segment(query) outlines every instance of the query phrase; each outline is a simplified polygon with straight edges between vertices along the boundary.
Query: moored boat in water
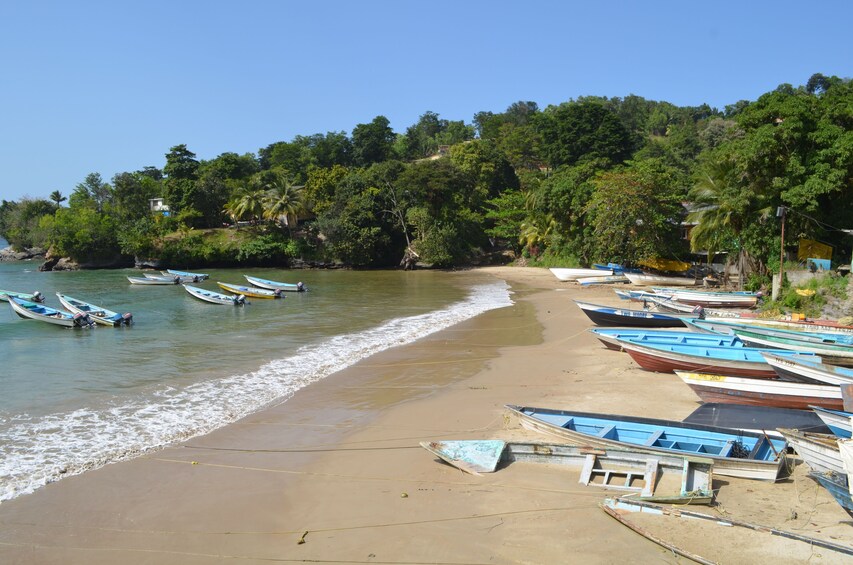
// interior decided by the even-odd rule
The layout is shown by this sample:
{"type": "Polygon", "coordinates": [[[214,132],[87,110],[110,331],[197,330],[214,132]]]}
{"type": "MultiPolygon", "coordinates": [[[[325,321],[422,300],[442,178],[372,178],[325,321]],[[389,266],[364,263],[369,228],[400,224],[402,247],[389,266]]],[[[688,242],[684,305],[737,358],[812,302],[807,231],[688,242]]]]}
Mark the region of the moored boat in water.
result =
{"type": "Polygon", "coordinates": [[[162,277],[158,278],[144,277],[139,277],[127,276],[128,281],[132,284],[139,285],[178,285],[180,280],[179,277],[162,277]]]}
{"type": "Polygon", "coordinates": [[[6,290],[0,290],[0,301],[9,301],[9,296],[13,296],[19,299],[26,301],[38,303],[44,302],[45,298],[39,291],[35,291],[32,293],[25,293],[6,290]]]}
{"type": "Polygon", "coordinates": [[[198,299],[205,302],[219,305],[238,306],[243,306],[247,303],[244,296],[240,294],[234,295],[228,295],[213,291],[211,291],[197,287],[184,284],[183,287],[189,294],[198,299]]]}
{"type": "Polygon", "coordinates": [[[241,294],[245,296],[262,299],[276,299],[284,297],[280,289],[272,290],[264,289],[257,287],[250,287],[221,282],[217,282],[218,286],[223,289],[234,294],[241,294]]]}
{"type": "Polygon", "coordinates": [[[254,286],[271,290],[277,290],[292,292],[300,292],[307,291],[307,289],[302,282],[292,283],[288,283],[254,277],[248,275],[244,275],[247,281],[254,286]]]}
{"type": "Polygon", "coordinates": [[[9,303],[12,311],[22,318],[40,321],[59,326],[72,328],[77,327],[90,327],[94,326],[94,322],[87,314],[72,314],[58,310],[36,303],[19,299],[15,297],[9,297],[9,303]]]}
{"type": "Polygon", "coordinates": [[[133,324],[133,316],[129,313],[121,314],[93,304],[57,292],[56,294],[61,304],[67,309],[73,313],[85,314],[92,318],[98,324],[117,327],[118,326],[133,324]]]}

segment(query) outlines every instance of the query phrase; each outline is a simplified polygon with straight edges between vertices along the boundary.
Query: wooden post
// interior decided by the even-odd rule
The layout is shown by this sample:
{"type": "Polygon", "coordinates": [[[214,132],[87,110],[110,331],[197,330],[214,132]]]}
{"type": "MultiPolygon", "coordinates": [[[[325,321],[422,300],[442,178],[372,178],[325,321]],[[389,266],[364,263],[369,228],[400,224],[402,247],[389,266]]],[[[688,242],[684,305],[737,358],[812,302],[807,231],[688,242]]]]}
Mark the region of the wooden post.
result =
{"type": "Polygon", "coordinates": [[[847,412],[853,412],[853,384],[840,384],[843,402],[843,410],[847,412]]]}

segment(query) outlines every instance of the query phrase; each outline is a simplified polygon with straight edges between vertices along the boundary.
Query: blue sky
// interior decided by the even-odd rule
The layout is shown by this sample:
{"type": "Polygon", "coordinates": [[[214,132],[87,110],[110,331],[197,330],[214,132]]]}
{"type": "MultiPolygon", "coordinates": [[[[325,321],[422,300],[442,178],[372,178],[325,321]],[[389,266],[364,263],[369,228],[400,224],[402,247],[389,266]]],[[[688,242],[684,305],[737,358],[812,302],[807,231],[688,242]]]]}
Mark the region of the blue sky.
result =
{"type": "Polygon", "coordinates": [[[546,1],[294,1],[150,0],[145,2],[48,0],[40,2],[5,2],[0,20],[0,198],[47,197],[54,189],[69,195],[88,173],[97,172],[108,182],[115,173],[163,166],[170,147],[183,143],[201,159],[211,159],[224,152],[246,153],[300,135],[351,130],[381,114],[401,133],[429,109],[446,119],[470,122],[478,111],[502,112],[516,100],[532,100],[542,108],[585,95],[620,96],[632,94],[682,105],[708,104],[720,109],[741,99],[753,100],[782,83],[803,85],[814,72],[851,78],[853,2],[848,0],[802,1],[546,1]]]}

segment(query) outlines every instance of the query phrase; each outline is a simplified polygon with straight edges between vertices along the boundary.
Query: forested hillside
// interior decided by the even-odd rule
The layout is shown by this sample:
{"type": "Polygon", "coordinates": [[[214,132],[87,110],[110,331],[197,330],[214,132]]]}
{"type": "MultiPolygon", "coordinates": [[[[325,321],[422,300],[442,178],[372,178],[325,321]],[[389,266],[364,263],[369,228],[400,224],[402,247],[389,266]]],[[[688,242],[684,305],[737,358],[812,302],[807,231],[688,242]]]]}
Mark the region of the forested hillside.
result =
{"type": "Polygon", "coordinates": [[[684,107],[631,95],[620,98],[584,97],[544,108],[531,101],[516,102],[502,112],[482,111],[469,122],[446,120],[429,110],[403,132],[394,132],[383,115],[346,131],[301,135],[260,148],[256,155],[225,152],[210,160],[198,159],[191,148],[178,143],[165,153],[165,163],[118,174],[106,181],[96,171],[64,188],[45,187],[46,197],[0,204],[0,232],[14,247],[50,247],[52,254],[94,264],[133,264],[133,258],[154,258],[183,267],[207,265],[289,265],[293,260],[358,267],[393,267],[420,264],[448,267],[480,261],[483,255],[505,248],[535,264],[587,265],[595,261],[633,263],[651,257],[689,259],[691,251],[727,253],[760,274],[779,265],[780,229],[777,208],[787,209],[786,242],[803,237],[834,245],[835,261],[848,261],[852,240],[842,228],[853,228],[853,87],[850,80],[814,74],[803,86],[782,85],[753,101],[736,101],[724,108],[684,107]],[[150,211],[150,199],[163,198],[169,213],[150,211]],[[695,226],[688,241],[683,236],[684,222],[695,226]]]}

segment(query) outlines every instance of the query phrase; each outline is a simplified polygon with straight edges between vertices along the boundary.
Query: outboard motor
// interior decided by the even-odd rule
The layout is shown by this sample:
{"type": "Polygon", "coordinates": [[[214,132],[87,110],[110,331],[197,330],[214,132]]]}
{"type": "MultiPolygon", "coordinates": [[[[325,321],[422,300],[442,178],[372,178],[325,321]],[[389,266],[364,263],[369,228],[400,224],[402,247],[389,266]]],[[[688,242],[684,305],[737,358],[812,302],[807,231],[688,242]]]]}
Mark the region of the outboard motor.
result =
{"type": "Polygon", "coordinates": [[[75,327],[90,327],[95,324],[91,319],[88,314],[77,313],[73,315],[73,320],[75,327]]]}
{"type": "Polygon", "coordinates": [[[282,294],[282,290],[279,288],[277,288],[273,290],[273,293],[276,298],[281,298],[282,294]]]}
{"type": "Polygon", "coordinates": [[[128,312],[123,314],[121,318],[121,322],[125,325],[129,326],[133,324],[133,318],[132,313],[128,312]]]}
{"type": "Polygon", "coordinates": [[[32,294],[34,302],[41,303],[45,301],[45,297],[38,291],[34,291],[32,294]]]}
{"type": "Polygon", "coordinates": [[[199,281],[199,277],[197,276],[193,276],[192,280],[194,283],[198,283],[199,281]]]}
{"type": "Polygon", "coordinates": [[[234,304],[238,306],[244,306],[246,303],[246,299],[244,295],[241,294],[236,296],[233,299],[234,304]]]}
{"type": "Polygon", "coordinates": [[[696,305],[693,310],[693,313],[697,315],[697,316],[700,320],[704,320],[705,318],[705,311],[704,307],[700,305],[696,305]]]}
{"type": "Polygon", "coordinates": [[[305,290],[303,282],[299,281],[301,282],[297,282],[297,291],[300,292],[304,291],[305,290]]]}
{"type": "Polygon", "coordinates": [[[173,280],[174,280],[174,284],[179,284],[181,280],[180,276],[176,275],[173,280]]]}

